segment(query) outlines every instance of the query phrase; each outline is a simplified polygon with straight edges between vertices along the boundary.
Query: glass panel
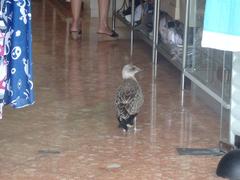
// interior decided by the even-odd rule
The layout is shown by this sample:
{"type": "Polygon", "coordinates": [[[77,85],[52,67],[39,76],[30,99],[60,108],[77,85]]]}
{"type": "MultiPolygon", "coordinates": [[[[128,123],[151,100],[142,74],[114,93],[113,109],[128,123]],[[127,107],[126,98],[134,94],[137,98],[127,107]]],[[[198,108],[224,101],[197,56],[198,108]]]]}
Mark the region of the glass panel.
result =
{"type": "MultiPolygon", "coordinates": [[[[239,141],[237,141],[235,142],[236,135],[239,136],[240,136],[240,96],[240,52],[235,52],[233,56],[232,71],[232,82],[231,101],[231,127],[230,125],[231,133],[231,139],[230,141],[231,143],[237,145],[235,146],[239,146],[239,141]]],[[[224,126],[223,127],[224,129],[224,126]]]]}
{"type": "Polygon", "coordinates": [[[190,6],[188,42],[188,49],[190,49],[190,52],[187,57],[187,62],[192,62],[187,64],[186,71],[193,75],[196,78],[207,87],[219,96],[223,98],[226,103],[230,103],[230,91],[231,75],[231,71],[232,53],[208,48],[202,48],[201,43],[203,27],[204,12],[205,4],[205,0],[190,0],[190,6]],[[224,83],[224,87],[222,87],[222,83],[224,83]]]}
{"type": "MultiPolygon", "coordinates": [[[[222,51],[208,48],[202,48],[201,45],[204,18],[205,0],[190,0],[190,5],[188,37],[188,49],[187,60],[186,71],[189,73],[199,81],[207,88],[214,93],[227,104],[230,104],[231,92],[231,81],[232,59],[233,56],[231,52],[222,51]]],[[[218,112],[221,114],[220,125],[220,140],[225,143],[230,144],[230,110],[225,108],[222,105],[218,112]]]]}

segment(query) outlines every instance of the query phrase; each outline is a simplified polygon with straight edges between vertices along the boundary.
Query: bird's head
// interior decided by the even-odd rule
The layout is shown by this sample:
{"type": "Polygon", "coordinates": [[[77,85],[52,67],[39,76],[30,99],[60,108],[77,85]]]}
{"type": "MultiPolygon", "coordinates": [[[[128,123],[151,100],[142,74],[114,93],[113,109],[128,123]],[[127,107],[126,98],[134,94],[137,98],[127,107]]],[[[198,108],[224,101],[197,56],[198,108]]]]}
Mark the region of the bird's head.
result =
{"type": "Polygon", "coordinates": [[[124,66],[122,70],[122,78],[125,79],[131,78],[135,79],[135,74],[143,70],[141,70],[141,69],[134,65],[128,64],[124,66]]]}

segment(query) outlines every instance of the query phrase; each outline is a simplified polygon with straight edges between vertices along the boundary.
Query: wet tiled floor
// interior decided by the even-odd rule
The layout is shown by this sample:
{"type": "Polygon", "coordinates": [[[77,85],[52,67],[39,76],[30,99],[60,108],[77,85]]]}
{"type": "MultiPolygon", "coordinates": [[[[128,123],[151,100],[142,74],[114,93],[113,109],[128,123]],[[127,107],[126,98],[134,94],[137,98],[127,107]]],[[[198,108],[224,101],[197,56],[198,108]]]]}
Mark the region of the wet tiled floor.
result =
{"type": "Polygon", "coordinates": [[[184,97],[184,106],[181,106],[180,73],[176,68],[161,57],[158,65],[157,80],[152,79],[151,48],[140,40],[136,40],[133,59],[129,58],[130,41],[125,27],[117,27],[121,39],[114,41],[99,41],[96,34],[97,20],[91,19],[85,14],[84,21],[83,36],[81,40],[75,41],[71,40],[68,35],[69,21],[65,12],[55,6],[48,0],[33,0],[33,48],[35,83],[36,102],[34,106],[19,110],[14,110],[9,107],[4,107],[4,116],[0,124],[0,180],[6,180],[15,179],[20,180],[33,179],[50,180],[55,179],[70,180],[74,179],[115,180],[119,179],[132,180],[208,180],[221,179],[214,174],[221,156],[179,156],[175,148],[181,147],[202,148],[213,148],[217,147],[219,135],[219,116],[205,105],[201,100],[193,96],[188,89],[184,97]],[[132,62],[145,70],[137,77],[143,89],[145,100],[142,110],[138,115],[137,124],[138,132],[123,133],[117,126],[117,122],[113,105],[113,98],[116,89],[121,82],[121,69],[123,65],[132,62]]]}

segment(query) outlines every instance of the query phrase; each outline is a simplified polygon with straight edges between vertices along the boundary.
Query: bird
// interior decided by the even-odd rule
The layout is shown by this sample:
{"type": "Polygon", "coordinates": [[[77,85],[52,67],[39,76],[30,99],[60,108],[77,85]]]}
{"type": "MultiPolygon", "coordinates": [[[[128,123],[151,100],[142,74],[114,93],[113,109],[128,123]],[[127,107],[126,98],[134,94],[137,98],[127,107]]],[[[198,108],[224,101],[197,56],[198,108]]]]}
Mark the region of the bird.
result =
{"type": "Polygon", "coordinates": [[[115,105],[117,117],[119,124],[119,128],[121,128],[126,132],[131,127],[135,126],[133,130],[136,130],[136,117],[139,112],[142,105],[143,105],[144,99],[143,93],[141,88],[135,76],[135,74],[142,71],[141,69],[134,65],[130,64],[126,64],[123,68],[122,71],[122,75],[123,81],[121,85],[118,88],[116,92],[115,101],[115,105]]]}

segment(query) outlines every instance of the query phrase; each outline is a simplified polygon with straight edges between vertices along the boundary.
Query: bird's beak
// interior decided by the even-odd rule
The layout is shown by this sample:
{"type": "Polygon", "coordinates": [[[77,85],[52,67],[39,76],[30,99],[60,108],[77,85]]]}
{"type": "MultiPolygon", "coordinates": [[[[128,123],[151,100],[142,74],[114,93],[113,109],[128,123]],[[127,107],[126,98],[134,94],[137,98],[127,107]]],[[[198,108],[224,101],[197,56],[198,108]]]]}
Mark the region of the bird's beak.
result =
{"type": "Polygon", "coordinates": [[[136,71],[137,72],[141,72],[143,70],[139,68],[140,67],[135,66],[134,67],[136,71]]]}
{"type": "Polygon", "coordinates": [[[137,72],[142,72],[143,70],[144,69],[137,68],[137,72]]]}

